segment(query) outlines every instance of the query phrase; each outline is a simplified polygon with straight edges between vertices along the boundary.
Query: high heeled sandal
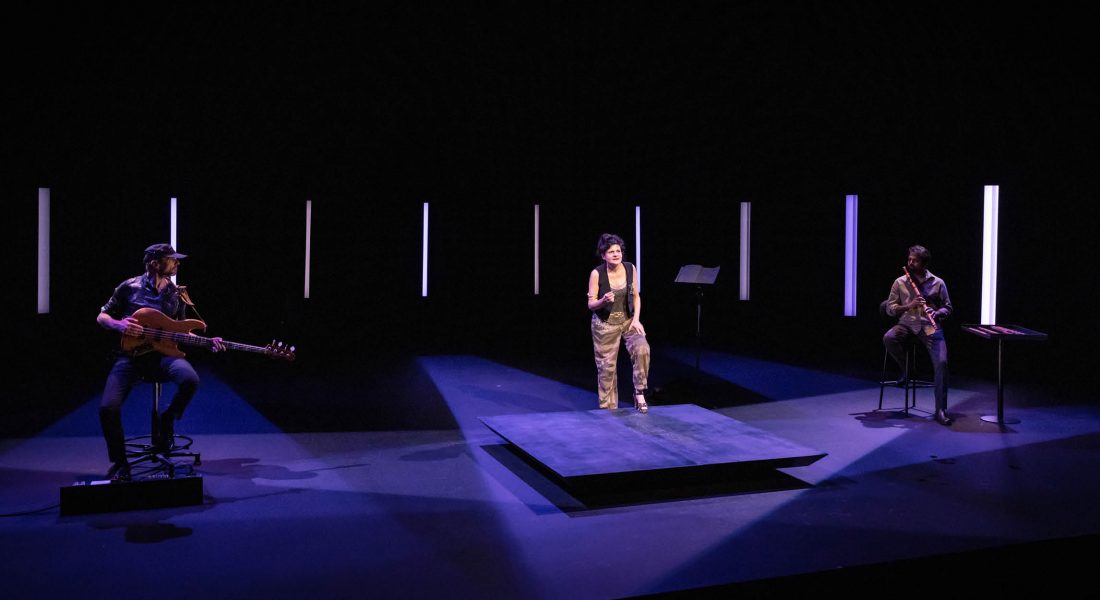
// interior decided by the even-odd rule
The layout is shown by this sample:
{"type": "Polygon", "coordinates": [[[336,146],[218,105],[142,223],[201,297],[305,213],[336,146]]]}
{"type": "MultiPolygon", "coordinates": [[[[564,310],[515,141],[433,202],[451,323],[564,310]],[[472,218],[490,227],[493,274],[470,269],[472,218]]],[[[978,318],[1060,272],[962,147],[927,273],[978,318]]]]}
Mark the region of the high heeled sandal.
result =
{"type": "Polygon", "coordinates": [[[644,414],[648,412],[648,406],[646,402],[643,394],[635,394],[634,401],[635,399],[635,407],[639,412],[644,414]]]}

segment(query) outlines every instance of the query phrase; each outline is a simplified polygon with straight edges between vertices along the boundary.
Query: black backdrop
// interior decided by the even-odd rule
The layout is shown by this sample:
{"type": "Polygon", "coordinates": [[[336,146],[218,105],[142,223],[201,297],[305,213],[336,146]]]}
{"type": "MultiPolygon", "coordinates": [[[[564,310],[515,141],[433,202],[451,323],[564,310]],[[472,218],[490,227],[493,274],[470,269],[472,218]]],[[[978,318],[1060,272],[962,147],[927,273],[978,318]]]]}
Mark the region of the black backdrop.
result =
{"type": "Polygon", "coordinates": [[[1070,384],[1096,381],[1086,343],[1093,329],[1091,259],[1096,256],[1093,153],[1095,42],[1081,15],[1050,9],[1006,9],[998,4],[891,6],[862,1],[834,5],[751,3],[601,3],[417,10],[403,4],[269,9],[216,6],[35,8],[5,39],[10,129],[4,241],[6,337],[21,351],[8,365],[19,397],[60,394],[49,385],[100,385],[107,336],[92,324],[97,309],[120,279],[138,273],[141,248],[167,238],[167,198],[180,197],[180,248],[191,255],[181,272],[216,334],[243,341],[290,339],[299,346],[304,370],[342,364],[368,369],[383,357],[435,352],[554,357],[588,352],[586,313],[580,301],[598,233],[616,230],[633,252],[633,206],[642,207],[644,319],[655,344],[690,342],[694,324],[694,296],[671,282],[681,264],[723,265],[720,284],[707,295],[704,328],[713,347],[824,367],[870,369],[882,358],[877,310],[912,243],[928,245],[958,309],[949,333],[954,371],[982,377],[992,376],[992,350],[956,327],[979,319],[983,184],[1001,184],[1000,320],[1050,332],[1049,343],[1019,350],[1015,380],[1070,384]],[[52,311],[35,315],[35,189],[52,188],[52,311]],[[860,194],[859,317],[842,318],[844,195],[860,194]],[[739,202],[753,202],[752,301],[737,301],[739,202]],[[420,298],[421,203],[431,202],[430,296],[420,298]],[[313,200],[312,299],[302,299],[304,200],[313,200]],[[542,294],[532,295],[532,205],[541,205],[542,294]]]}

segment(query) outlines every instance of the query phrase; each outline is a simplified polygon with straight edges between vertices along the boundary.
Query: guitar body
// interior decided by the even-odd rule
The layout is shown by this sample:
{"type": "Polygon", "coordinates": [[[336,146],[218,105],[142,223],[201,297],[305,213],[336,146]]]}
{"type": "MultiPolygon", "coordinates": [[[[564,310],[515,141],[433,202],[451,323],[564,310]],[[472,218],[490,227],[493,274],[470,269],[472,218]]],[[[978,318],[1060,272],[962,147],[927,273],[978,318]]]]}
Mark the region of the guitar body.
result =
{"type": "Polygon", "coordinates": [[[140,337],[123,336],[121,342],[123,352],[135,357],[155,351],[169,357],[184,357],[185,353],[180,350],[176,341],[180,334],[187,335],[197,329],[205,329],[206,325],[202,320],[190,319],[177,321],[155,309],[146,307],[138,310],[132,315],[144,329],[144,335],[140,337]]]}

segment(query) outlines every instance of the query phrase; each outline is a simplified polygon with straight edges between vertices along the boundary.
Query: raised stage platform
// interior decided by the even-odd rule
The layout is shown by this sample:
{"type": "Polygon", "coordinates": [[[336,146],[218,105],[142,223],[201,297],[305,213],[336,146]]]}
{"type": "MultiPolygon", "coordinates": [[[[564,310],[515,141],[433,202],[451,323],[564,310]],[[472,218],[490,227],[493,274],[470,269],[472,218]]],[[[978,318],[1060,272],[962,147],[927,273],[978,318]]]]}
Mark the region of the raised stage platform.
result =
{"type": "Polygon", "coordinates": [[[644,472],[711,467],[740,467],[768,469],[805,466],[823,458],[826,454],[693,404],[652,406],[646,415],[632,409],[572,411],[481,417],[481,422],[521,451],[565,480],[644,472]]]}

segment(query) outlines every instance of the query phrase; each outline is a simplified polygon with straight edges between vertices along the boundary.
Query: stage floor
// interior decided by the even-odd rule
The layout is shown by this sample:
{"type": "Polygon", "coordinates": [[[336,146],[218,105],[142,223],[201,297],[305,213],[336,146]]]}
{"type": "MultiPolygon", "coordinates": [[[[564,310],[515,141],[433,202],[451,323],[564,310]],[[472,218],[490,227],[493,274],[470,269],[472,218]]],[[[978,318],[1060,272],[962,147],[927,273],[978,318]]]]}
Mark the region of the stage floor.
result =
{"type": "Polygon", "coordinates": [[[565,478],[722,465],[751,465],[766,468],[805,466],[823,457],[825,453],[805,447],[779,436],[693,404],[679,404],[666,406],[654,406],[645,415],[631,408],[508,415],[479,418],[486,426],[561,477],[565,478]]]}
{"type": "MultiPolygon", "coordinates": [[[[594,394],[476,357],[430,357],[421,363],[446,402],[457,426],[448,430],[284,433],[260,426],[260,413],[230,393],[215,399],[216,377],[204,373],[204,388],[179,426],[203,453],[204,503],[198,506],[62,517],[56,509],[60,487],[106,469],[102,441],[95,432],[95,403],[71,415],[85,430],[50,431],[31,438],[0,439],[0,513],[0,535],[7,553],[0,565],[6,598],[99,597],[152,593],[162,599],[205,597],[450,597],[597,598],[626,597],[946,556],[935,569],[902,568],[891,589],[954,591],[958,583],[979,580],[985,591],[1012,591],[1036,582],[1053,593],[1077,572],[1077,586],[1088,570],[1077,567],[1090,553],[1029,555],[1026,563],[991,564],[950,554],[1100,534],[1100,479],[1093,475],[1100,458],[1100,408],[1087,404],[1027,402],[1014,394],[1011,413],[1022,421],[1006,431],[979,420],[995,403],[995,386],[951,389],[953,428],[942,427],[919,413],[876,412],[878,385],[819,376],[823,392],[718,409],[713,413],[827,455],[806,466],[772,471],[787,479],[779,484],[670,495],[641,493],[592,507],[516,456],[478,417],[506,423],[513,415],[588,413],[594,394]],[[227,413],[254,424],[245,432],[222,431],[227,413]]],[[[609,415],[633,423],[665,414],[673,407],[656,405],[649,415],[609,415]]],[[[348,400],[375,392],[348,388],[348,400]]],[[[128,406],[140,428],[144,409],[128,406]]],[[[790,377],[773,380],[793,389],[790,377]]]]}

